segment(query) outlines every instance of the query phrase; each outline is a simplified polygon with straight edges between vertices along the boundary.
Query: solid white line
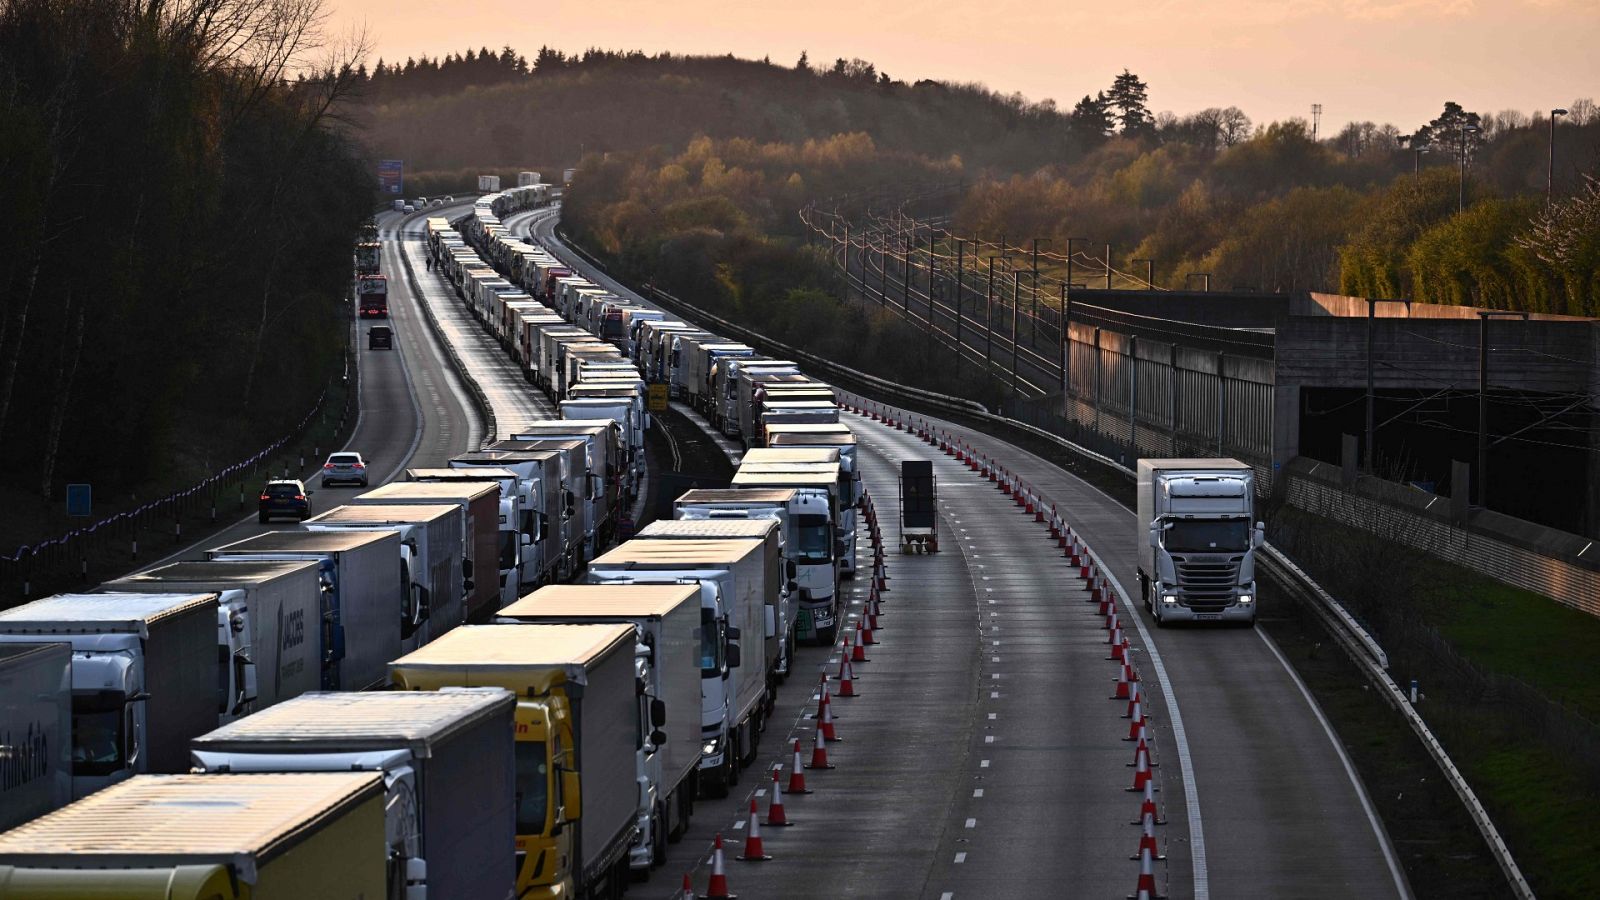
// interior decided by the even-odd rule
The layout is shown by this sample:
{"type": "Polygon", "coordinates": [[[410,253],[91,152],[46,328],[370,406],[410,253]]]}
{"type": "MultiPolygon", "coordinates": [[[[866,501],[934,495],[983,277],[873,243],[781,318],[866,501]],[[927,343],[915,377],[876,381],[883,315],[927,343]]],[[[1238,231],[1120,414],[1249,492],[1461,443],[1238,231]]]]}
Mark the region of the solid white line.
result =
{"type": "Polygon", "coordinates": [[[1253,629],[1258,635],[1292,680],[1320,724],[1336,752],[1355,791],[1385,858],[1399,896],[1408,900],[1411,894],[1387,834],[1370,802],[1368,795],[1346,752],[1319,706],[1298,674],[1289,663],[1271,638],[1258,626],[1253,629]]]}

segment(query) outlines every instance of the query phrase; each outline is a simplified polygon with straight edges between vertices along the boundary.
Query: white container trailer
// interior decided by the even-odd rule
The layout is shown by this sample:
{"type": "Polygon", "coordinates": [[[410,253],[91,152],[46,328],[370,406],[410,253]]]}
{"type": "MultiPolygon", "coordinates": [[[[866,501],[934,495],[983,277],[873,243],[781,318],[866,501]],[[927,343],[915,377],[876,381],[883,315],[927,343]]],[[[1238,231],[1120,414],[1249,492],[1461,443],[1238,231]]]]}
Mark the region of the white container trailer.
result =
{"type": "MultiPolygon", "coordinates": [[[[0,761],[0,833],[67,804],[72,800],[72,645],[64,642],[47,643],[0,643],[0,745],[5,747],[5,756],[0,761]]],[[[698,749],[698,711],[695,715],[696,743],[698,749]]]]}
{"type": "Polygon", "coordinates": [[[503,543],[501,558],[501,608],[521,595],[522,589],[537,586],[564,572],[563,560],[570,556],[573,540],[564,514],[566,463],[559,453],[552,451],[520,451],[487,449],[460,454],[447,462],[448,468],[456,470],[508,470],[516,475],[516,480],[509,496],[515,498],[517,512],[508,524],[502,516],[502,530],[511,525],[517,547],[509,550],[503,543]]]}
{"type": "Polygon", "coordinates": [[[797,564],[799,591],[796,631],[799,639],[825,646],[833,644],[843,600],[840,591],[840,560],[846,547],[838,532],[840,522],[837,466],[830,467],[824,464],[805,471],[755,471],[740,467],[731,481],[731,488],[737,491],[794,489],[797,493],[790,507],[791,515],[799,521],[794,530],[799,538],[791,546],[797,564]]]}
{"type": "Polygon", "coordinates": [[[258,711],[321,686],[324,651],[318,624],[322,619],[324,598],[317,564],[310,561],[269,561],[255,562],[190,560],[173,563],[102,584],[94,593],[218,593],[219,601],[215,627],[218,660],[227,660],[218,678],[218,725],[258,711]]]}
{"type": "Polygon", "coordinates": [[[448,469],[407,469],[407,481],[389,483],[350,498],[349,505],[425,505],[452,504],[460,507],[464,515],[463,559],[472,561],[470,568],[464,564],[464,618],[472,619],[501,606],[503,576],[517,565],[522,512],[516,492],[514,476],[507,482],[502,473],[494,470],[472,473],[475,477],[467,477],[448,469]]]}
{"type": "Polygon", "coordinates": [[[309,531],[392,531],[398,535],[402,580],[409,592],[401,613],[401,651],[408,652],[464,622],[465,610],[463,600],[470,572],[463,556],[465,544],[465,516],[461,505],[445,503],[429,505],[409,504],[359,504],[338,507],[308,519],[302,526],[309,531]]]}
{"type": "Polygon", "coordinates": [[[500,183],[500,177],[497,175],[478,175],[478,191],[485,194],[497,192],[501,190],[500,183]]]}
{"type": "Polygon", "coordinates": [[[215,727],[219,672],[216,636],[217,594],[104,594],[57,594],[0,613],[0,643],[68,642],[72,647],[72,791],[74,800],[137,774],[186,772],[188,741],[215,727]]]}
{"type": "Polygon", "coordinates": [[[769,586],[768,572],[776,569],[776,560],[766,559],[768,544],[757,540],[631,540],[591,562],[586,579],[591,583],[616,584],[673,582],[692,580],[715,585],[719,593],[727,644],[727,656],[721,680],[703,681],[701,783],[712,795],[724,795],[739,769],[755,761],[759,734],[770,706],[763,638],[769,586]]]}
{"type": "Polygon", "coordinates": [[[211,560],[310,560],[318,562],[320,579],[328,598],[320,624],[324,651],[324,690],[364,690],[385,684],[387,662],[400,654],[401,613],[410,591],[401,578],[399,538],[393,531],[311,532],[267,532],[206,552],[211,560]]]}
{"type": "Polygon", "coordinates": [[[514,894],[515,868],[514,696],[501,688],[469,688],[435,692],[311,693],[194,739],[191,755],[196,772],[221,775],[263,773],[372,772],[384,776],[391,859],[406,873],[408,896],[421,894],[429,900],[509,898],[514,894]]]}
{"type": "Polygon", "coordinates": [[[681,838],[692,812],[696,774],[701,755],[701,693],[703,645],[714,662],[717,648],[704,642],[715,639],[715,592],[695,582],[665,585],[556,585],[543,588],[501,612],[502,621],[535,624],[631,623],[637,631],[635,673],[645,689],[638,697],[639,747],[637,752],[640,787],[636,821],[641,835],[630,850],[630,866],[640,873],[664,862],[668,837],[681,838]],[[701,595],[709,595],[711,618],[704,617],[701,595]],[[710,633],[702,624],[711,621],[710,633]]]}
{"type": "Polygon", "coordinates": [[[765,554],[777,563],[768,576],[778,584],[776,592],[769,589],[764,593],[767,601],[764,630],[769,688],[775,695],[777,687],[788,674],[795,645],[796,602],[798,598],[797,569],[786,555],[784,523],[775,517],[760,516],[740,518],[708,518],[657,520],[644,527],[635,537],[641,540],[759,540],[770,545],[765,554]]]}

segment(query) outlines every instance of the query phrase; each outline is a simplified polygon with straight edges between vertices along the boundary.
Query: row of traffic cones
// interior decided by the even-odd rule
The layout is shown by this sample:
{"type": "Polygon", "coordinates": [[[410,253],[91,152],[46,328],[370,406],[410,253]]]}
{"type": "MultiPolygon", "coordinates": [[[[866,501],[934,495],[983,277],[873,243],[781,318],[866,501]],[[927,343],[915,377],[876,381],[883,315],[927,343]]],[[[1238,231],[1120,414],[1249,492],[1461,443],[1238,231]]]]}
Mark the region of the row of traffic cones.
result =
{"type": "MultiPolygon", "coordinates": [[[[871,495],[867,492],[861,501],[873,554],[873,572],[867,600],[853,627],[844,629],[836,694],[830,691],[829,676],[823,673],[820,678],[813,744],[809,760],[804,757],[800,739],[791,741],[792,759],[786,785],[782,765],[773,767],[771,791],[766,816],[762,818],[756,798],[750,797],[743,851],[734,859],[745,862],[764,862],[774,858],[765,850],[761,827],[789,827],[795,823],[788,818],[783,799],[787,795],[805,795],[813,792],[806,783],[806,773],[835,769],[828,757],[827,744],[840,742],[831,706],[832,697],[856,698],[854,663],[870,662],[864,648],[877,644],[876,632],[880,630],[881,594],[888,590],[882,536],[871,495]]],[[[723,836],[718,833],[712,847],[710,880],[705,894],[695,894],[691,874],[685,874],[681,896],[687,900],[732,900],[737,896],[730,891],[724,860],[723,836]]],[[[883,418],[879,421],[891,422],[892,418],[883,418]]]]}
{"type": "Polygon", "coordinates": [[[1122,717],[1130,721],[1127,741],[1135,743],[1133,761],[1134,777],[1129,792],[1140,795],[1139,816],[1131,823],[1141,830],[1133,859],[1140,865],[1135,888],[1129,900],[1159,900],[1153,863],[1166,859],[1156,839],[1155,826],[1165,825],[1154,798],[1155,788],[1149,720],[1145,713],[1140,679],[1131,657],[1129,641],[1121,626],[1109,583],[1085,541],[1072,528],[1053,503],[1047,505],[1038,491],[991,457],[963,441],[928,424],[862,399],[858,411],[877,420],[914,433],[989,481],[1036,522],[1044,525],[1066,561],[1084,584],[1087,603],[1093,604],[1107,634],[1108,660],[1119,664],[1112,699],[1127,704],[1122,717]]]}

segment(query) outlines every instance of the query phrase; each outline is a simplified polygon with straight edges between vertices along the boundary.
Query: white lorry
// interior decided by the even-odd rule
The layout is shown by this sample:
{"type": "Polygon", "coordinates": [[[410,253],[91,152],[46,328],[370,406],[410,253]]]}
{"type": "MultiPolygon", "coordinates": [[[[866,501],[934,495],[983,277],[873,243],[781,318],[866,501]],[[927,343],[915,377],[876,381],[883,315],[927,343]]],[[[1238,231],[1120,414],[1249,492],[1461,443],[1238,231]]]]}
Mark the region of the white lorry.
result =
{"type": "Polygon", "coordinates": [[[800,590],[797,617],[797,633],[800,639],[826,646],[834,641],[843,601],[840,586],[843,559],[850,545],[843,534],[845,520],[840,493],[839,465],[835,463],[806,463],[784,464],[751,463],[742,465],[730,482],[734,490],[796,489],[801,495],[803,508],[799,513],[798,539],[793,550],[800,590]]]}
{"type": "Polygon", "coordinates": [[[400,613],[410,592],[401,577],[399,536],[391,531],[320,532],[267,532],[206,552],[211,560],[315,560],[325,597],[320,625],[323,666],[322,688],[326,690],[363,690],[385,684],[387,662],[400,654],[400,613]]]}
{"type": "Polygon", "coordinates": [[[374,772],[384,776],[390,869],[404,872],[407,898],[434,900],[513,897],[515,849],[513,726],[514,696],[500,688],[471,688],[436,692],[311,693],[196,738],[191,745],[195,772],[222,775],[255,773],[374,772]]]}
{"type": "Polygon", "coordinates": [[[726,636],[726,656],[717,666],[719,677],[702,679],[700,786],[711,796],[724,796],[741,768],[756,760],[758,738],[771,700],[768,689],[763,635],[765,630],[767,573],[776,568],[776,560],[766,561],[767,543],[756,540],[704,541],[676,540],[631,540],[590,562],[586,580],[599,584],[644,584],[692,580],[716,586],[719,595],[720,625],[726,636]]]}
{"type": "Polygon", "coordinates": [[[189,559],[101,584],[94,593],[218,593],[219,601],[215,626],[217,657],[223,664],[217,688],[218,724],[224,724],[305,692],[318,689],[322,676],[321,630],[316,626],[323,616],[324,597],[317,564],[309,561],[220,562],[189,559]]]}
{"type": "Polygon", "coordinates": [[[464,559],[472,561],[472,568],[462,567],[471,586],[465,585],[465,617],[472,620],[500,607],[517,596],[517,581],[509,576],[517,570],[524,515],[515,489],[516,475],[496,469],[478,470],[465,474],[450,469],[407,469],[407,481],[389,483],[349,499],[349,505],[457,504],[465,515],[464,559]]]}
{"type": "Polygon", "coordinates": [[[0,833],[67,804],[72,798],[72,646],[66,642],[45,643],[0,643],[0,749],[0,833]]]}
{"type": "Polygon", "coordinates": [[[465,546],[463,509],[460,505],[443,503],[430,505],[410,504],[362,504],[336,507],[304,521],[303,527],[312,532],[392,531],[398,535],[402,581],[407,591],[400,618],[402,652],[408,652],[464,622],[464,585],[471,575],[462,555],[465,546]]]}
{"type": "Polygon", "coordinates": [[[717,658],[715,620],[715,592],[695,582],[679,584],[647,585],[554,585],[543,588],[501,611],[501,622],[537,624],[629,623],[636,629],[635,670],[643,691],[638,694],[639,733],[636,778],[639,786],[636,819],[639,835],[629,852],[632,870],[643,873],[664,863],[668,840],[682,837],[692,813],[701,748],[701,687],[703,658],[717,658]],[[703,594],[709,597],[712,627],[707,630],[703,594]]]}
{"type": "Polygon", "coordinates": [[[483,449],[457,455],[447,462],[448,468],[459,470],[489,469],[510,471],[517,477],[511,495],[515,497],[517,516],[509,525],[518,532],[514,571],[502,588],[503,606],[521,596],[522,592],[565,575],[573,541],[568,517],[563,515],[567,506],[565,496],[566,460],[556,451],[483,449]]]}
{"type": "Polygon", "coordinates": [[[841,535],[845,543],[845,549],[840,561],[842,577],[853,578],[857,568],[857,511],[864,497],[862,474],[859,467],[855,434],[845,425],[811,424],[774,424],[768,428],[768,447],[775,449],[820,448],[837,450],[840,467],[840,490],[841,535]]]}
{"type": "Polygon", "coordinates": [[[217,725],[216,696],[219,669],[216,636],[217,594],[105,594],[57,594],[0,613],[0,643],[66,642],[72,645],[72,792],[74,800],[139,773],[179,773],[187,770],[187,742],[217,725]]]}
{"type": "Polygon", "coordinates": [[[1240,461],[1220,458],[1142,459],[1138,460],[1136,508],[1140,532],[1137,573],[1143,602],[1160,626],[1173,621],[1219,621],[1252,624],[1256,619],[1255,551],[1264,542],[1264,524],[1254,520],[1254,469],[1240,461]]]}

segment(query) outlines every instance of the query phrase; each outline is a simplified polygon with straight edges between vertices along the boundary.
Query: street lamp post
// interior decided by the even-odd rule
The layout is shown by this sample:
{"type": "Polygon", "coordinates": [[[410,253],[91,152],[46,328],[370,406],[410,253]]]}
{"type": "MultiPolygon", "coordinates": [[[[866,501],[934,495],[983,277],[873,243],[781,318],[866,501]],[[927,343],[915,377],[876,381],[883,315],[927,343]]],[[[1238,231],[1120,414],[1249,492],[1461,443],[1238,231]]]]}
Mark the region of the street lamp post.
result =
{"type": "Polygon", "coordinates": [[[1558,117],[1569,114],[1566,108],[1555,108],[1550,110],[1550,131],[1548,147],[1547,192],[1547,209],[1553,201],[1554,146],[1556,133],[1556,121],[1558,117]]]}
{"type": "Polygon", "coordinates": [[[1460,139],[1458,212],[1464,211],[1465,205],[1465,168],[1467,157],[1467,135],[1477,133],[1481,130],[1476,126],[1464,124],[1459,128],[1460,139]]]}
{"type": "Polygon", "coordinates": [[[1428,146],[1423,146],[1419,148],[1411,148],[1414,155],[1414,176],[1420,177],[1420,161],[1423,155],[1431,150],[1428,146]]]}

